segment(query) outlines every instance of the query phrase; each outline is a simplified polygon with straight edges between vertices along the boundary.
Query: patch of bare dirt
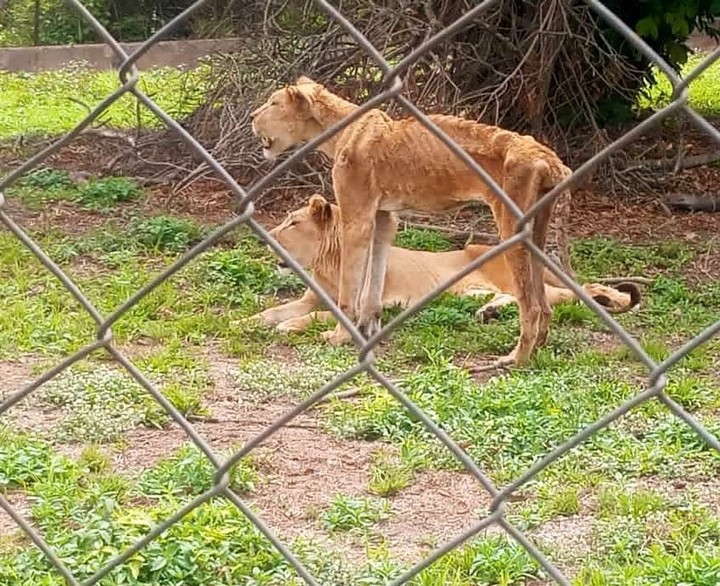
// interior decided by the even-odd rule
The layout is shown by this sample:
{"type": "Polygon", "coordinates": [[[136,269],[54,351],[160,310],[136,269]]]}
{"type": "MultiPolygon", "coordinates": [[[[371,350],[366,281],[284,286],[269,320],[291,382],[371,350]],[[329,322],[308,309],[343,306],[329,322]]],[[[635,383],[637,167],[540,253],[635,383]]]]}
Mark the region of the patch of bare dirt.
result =
{"type": "MultiPolygon", "coordinates": [[[[0,421],[4,420],[12,424],[16,429],[28,432],[47,439],[52,439],[54,430],[60,419],[60,410],[50,407],[40,406],[35,398],[36,389],[25,398],[11,407],[8,411],[0,414],[0,421]]],[[[32,374],[32,367],[38,363],[39,359],[32,356],[28,356],[16,361],[8,361],[0,362],[0,401],[21,390],[36,379],[39,375],[32,374]]]]}
{"type": "Polygon", "coordinates": [[[456,537],[478,523],[487,513],[491,499],[477,479],[467,472],[438,471],[418,474],[413,483],[394,497],[392,501],[392,518],[382,527],[381,532],[388,540],[390,547],[408,561],[419,559],[436,547],[456,537]]]}
{"type": "Polygon", "coordinates": [[[0,362],[0,399],[3,399],[21,389],[32,381],[34,377],[31,373],[32,364],[35,362],[29,358],[23,358],[17,360],[0,362]]]}
{"type": "Polygon", "coordinates": [[[584,190],[579,190],[574,193],[572,207],[573,211],[569,227],[572,238],[589,238],[597,236],[610,236],[622,242],[633,243],[655,243],[659,240],[678,240],[697,245],[707,239],[717,236],[720,215],[711,213],[689,213],[675,212],[669,215],[658,203],[648,202],[630,202],[614,197],[600,195],[584,190]]]}
{"type": "Polygon", "coordinates": [[[594,519],[586,510],[584,514],[574,515],[566,517],[559,517],[543,524],[529,534],[533,542],[542,548],[553,552],[552,561],[563,573],[567,578],[572,579],[583,560],[595,549],[594,534],[594,519]]]}
{"type": "Polygon", "coordinates": [[[12,198],[7,198],[7,211],[11,218],[23,228],[37,231],[46,232],[52,230],[59,230],[68,235],[75,236],[81,236],[101,227],[107,222],[108,218],[106,214],[81,209],[71,203],[65,202],[55,202],[40,210],[31,210],[12,198]]]}
{"type": "Polygon", "coordinates": [[[720,515],[720,478],[691,478],[668,480],[657,478],[644,478],[633,482],[630,486],[638,490],[647,490],[659,493],[672,502],[679,503],[685,501],[690,498],[705,505],[717,515],[720,515]]]}
{"type": "MultiPolygon", "coordinates": [[[[388,447],[378,442],[338,440],[320,430],[317,411],[302,414],[264,440],[251,454],[264,479],[248,500],[263,519],[285,540],[300,536],[327,542],[329,546],[357,562],[365,559],[365,541],[346,534],[328,534],[320,524],[316,513],[329,505],[335,494],[368,495],[369,470],[375,453],[388,447]]],[[[449,472],[428,472],[417,475],[413,483],[393,498],[390,518],[379,524],[374,533],[386,540],[394,555],[401,560],[416,561],[434,547],[450,539],[477,522],[484,513],[489,500],[479,483],[468,474],[449,472]]],[[[193,428],[216,451],[235,449],[254,438],[291,410],[295,404],[287,399],[256,404],[235,387],[234,374],[240,366],[238,361],[228,359],[211,350],[207,355],[215,389],[206,399],[212,419],[194,423],[193,428]]],[[[178,425],[162,430],[138,429],[126,434],[125,448],[112,454],[117,470],[134,475],[172,454],[188,439],[178,425]]],[[[277,352],[285,356],[290,350],[279,348],[277,352]]]]}
{"type": "MultiPolygon", "coordinates": [[[[4,509],[0,507],[0,540],[22,540],[24,533],[20,527],[10,515],[4,509]]],[[[14,511],[27,521],[31,521],[30,501],[26,495],[19,491],[9,491],[3,495],[6,501],[10,504],[14,511]]]]}
{"type": "MultiPolygon", "coordinates": [[[[720,279],[720,236],[714,236],[705,242],[705,250],[700,251],[688,264],[683,271],[686,278],[692,282],[699,282],[720,279]]],[[[720,214],[717,221],[720,223],[720,214]]]]}

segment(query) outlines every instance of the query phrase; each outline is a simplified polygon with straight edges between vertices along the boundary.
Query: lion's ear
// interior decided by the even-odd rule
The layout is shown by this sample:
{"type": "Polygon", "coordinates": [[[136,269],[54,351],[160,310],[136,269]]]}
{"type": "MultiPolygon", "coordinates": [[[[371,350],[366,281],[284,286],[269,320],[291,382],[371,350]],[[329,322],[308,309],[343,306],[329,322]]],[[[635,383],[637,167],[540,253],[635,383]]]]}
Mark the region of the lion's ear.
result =
{"type": "Polygon", "coordinates": [[[299,85],[291,85],[286,87],[287,94],[297,108],[298,112],[308,118],[312,116],[311,111],[314,94],[315,85],[301,84],[299,85]]]}
{"type": "Polygon", "coordinates": [[[302,75],[303,76],[298,77],[295,83],[297,85],[298,85],[316,84],[316,82],[310,78],[306,76],[302,75]]]}
{"type": "Polygon", "coordinates": [[[317,193],[312,195],[309,201],[309,207],[311,215],[318,223],[326,223],[330,218],[332,213],[331,204],[320,194],[317,193]]]}

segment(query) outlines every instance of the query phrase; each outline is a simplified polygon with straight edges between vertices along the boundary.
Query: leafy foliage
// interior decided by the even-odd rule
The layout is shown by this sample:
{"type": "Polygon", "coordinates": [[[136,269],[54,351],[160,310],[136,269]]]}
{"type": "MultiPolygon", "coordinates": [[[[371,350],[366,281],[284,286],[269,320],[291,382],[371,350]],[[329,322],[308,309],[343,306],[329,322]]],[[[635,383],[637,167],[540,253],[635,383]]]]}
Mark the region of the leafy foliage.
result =
{"type": "Polygon", "coordinates": [[[334,497],[329,507],[321,515],[321,520],[327,529],[338,531],[345,531],[353,529],[367,529],[387,516],[389,505],[385,499],[373,499],[361,497],[355,497],[339,494],[334,497]]]}
{"type": "MultiPolygon", "coordinates": [[[[0,46],[33,45],[36,23],[39,45],[76,44],[101,41],[88,22],[71,6],[61,0],[40,0],[39,20],[35,21],[35,0],[11,0],[6,8],[0,12],[0,46]]],[[[84,6],[120,41],[137,41],[144,40],[169,20],[191,5],[194,0],[83,0],[84,6]]],[[[187,35],[187,29],[181,28],[173,33],[174,37],[187,35]]]]}
{"type": "Polygon", "coordinates": [[[89,209],[105,210],[118,203],[127,202],[137,199],[142,195],[142,191],[134,181],[123,177],[109,177],[107,178],[99,179],[89,183],[78,190],[77,200],[80,204],[89,209]]]}
{"type": "Polygon", "coordinates": [[[181,251],[198,242],[202,239],[204,231],[192,220],[165,216],[158,216],[137,221],[130,227],[131,233],[141,246],[153,249],[175,252],[181,251]]]}

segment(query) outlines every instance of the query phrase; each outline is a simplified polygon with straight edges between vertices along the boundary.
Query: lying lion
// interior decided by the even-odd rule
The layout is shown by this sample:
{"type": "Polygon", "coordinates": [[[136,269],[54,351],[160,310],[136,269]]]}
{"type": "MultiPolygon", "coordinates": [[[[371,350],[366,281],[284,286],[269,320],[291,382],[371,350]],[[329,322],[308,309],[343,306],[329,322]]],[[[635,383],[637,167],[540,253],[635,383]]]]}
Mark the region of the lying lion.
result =
{"type": "MultiPolygon", "coordinates": [[[[312,272],[313,277],[335,302],[338,295],[340,256],[340,227],[339,209],[319,194],[314,194],[307,205],[289,213],[282,223],[269,233],[301,264],[312,272]]],[[[463,250],[443,252],[429,252],[406,249],[394,246],[390,248],[382,301],[384,308],[396,305],[406,307],[416,302],[437,286],[467,266],[467,264],[493,247],[483,245],[469,245],[463,250]]],[[[447,291],[457,295],[486,295],[492,293],[496,296],[477,312],[485,322],[496,316],[500,307],[516,302],[510,293],[512,286],[506,255],[502,254],[495,257],[450,287],[447,291]]],[[[328,321],[333,315],[328,311],[314,311],[320,302],[314,292],[308,289],[299,300],[265,310],[251,317],[284,332],[305,330],[314,320],[328,321]]],[[[627,312],[640,301],[640,291],[633,283],[622,283],[615,289],[599,284],[584,284],[583,289],[611,313],[627,312]]],[[[546,270],[545,290],[551,305],[578,299],[572,290],[547,283],[556,282],[553,274],[546,270]]]]}
{"type": "MultiPolygon", "coordinates": [[[[553,210],[561,218],[567,217],[571,193],[565,189],[554,200],[535,206],[547,194],[564,182],[572,174],[555,152],[532,137],[453,116],[431,115],[425,118],[447,135],[468,159],[481,166],[508,198],[509,203],[418,118],[394,119],[378,108],[369,108],[317,148],[333,159],[332,178],[336,199],[342,211],[342,245],[338,282],[338,305],[366,339],[380,332],[384,284],[389,252],[396,231],[393,212],[406,211],[444,213],[480,200],[490,207],[502,241],[513,237],[518,230],[517,212],[529,212],[525,241],[544,251],[553,210]]],[[[300,77],[295,84],[274,91],[265,103],[251,113],[252,129],[262,143],[264,155],[270,159],[301,142],[314,139],[349,116],[357,114],[359,106],[344,99],[309,78],[300,77]]],[[[520,335],[514,349],[495,364],[526,363],[536,347],[544,345],[549,329],[551,310],[544,285],[544,266],[541,259],[519,243],[506,249],[505,262],[520,314],[520,335]]],[[[570,272],[566,233],[558,235],[559,256],[566,272],[570,272]]],[[[324,338],[334,344],[348,337],[340,323],[333,332],[325,332],[324,338]]],[[[564,230],[567,222],[557,224],[564,230]]]]}

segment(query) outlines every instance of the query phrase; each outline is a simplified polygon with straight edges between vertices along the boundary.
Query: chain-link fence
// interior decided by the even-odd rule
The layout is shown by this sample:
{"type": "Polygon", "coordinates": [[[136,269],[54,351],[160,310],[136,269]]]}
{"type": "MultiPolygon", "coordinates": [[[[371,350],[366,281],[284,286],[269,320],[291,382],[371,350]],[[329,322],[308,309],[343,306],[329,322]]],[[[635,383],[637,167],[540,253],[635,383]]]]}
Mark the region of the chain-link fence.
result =
{"type": "Polygon", "coordinates": [[[325,0],[316,1],[375,61],[384,74],[384,89],[352,114],[306,144],[249,189],[245,191],[215,159],[190,134],[139,89],[136,62],[152,45],[206,4],[200,0],[160,30],[129,56],[79,0],[67,0],[107,43],[122,63],[119,72],[122,86],[101,102],[76,128],[0,180],[0,220],[40,261],[44,267],[57,277],[97,324],[97,339],[50,370],[29,385],[8,397],[0,406],[0,415],[51,379],[102,347],[154,397],[216,467],[213,486],[153,529],[126,551],[110,560],[91,577],[80,582],[34,529],[0,494],[0,505],[30,538],[71,586],[89,586],[98,582],[199,505],[217,497],[233,502],[279,551],[309,585],[319,583],[264,522],[253,513],[244,501],[230,488],[229,473],[231,468],[263,441],[361,371],[368,373],[434,434],[474,476],[492,498],[488,514],[468,530],[436,549],[433,553],[390,583],[394,585],[406,584],[426,567],[482,530],[496,524],[526,549],[558,584],[568,585],[569,581],[505,515],[505,505],[513,494],[564,454],[641,403],[655,397],[720,453],[720,442],[664,391],[667,371],[689,353],[720,331],[720,319],[660,363],[653,360],[633,337],[529,239],[525,227],[539,211],[604,160],[673,113],[682,113],[720,143],[720,132],[687,105],[688,85],[720,56],[719,47],[683,79],[637,35],[598,0],[586,0],[587,4],[661,70],[674,87],[671,102],[579,167],[571,176],[558,185],[523,215],[489,176],[403,95],[402,75],[418,58],[497,2],[486,0],[464,14],[460,19],[423,43],[396,66],[391,66],[342,13],[325,0]],[[497,488],[468,455],[392,381],[376,368],[372,349],[447,287],[507,248],[521,241],[569,288],[602,319],[648,369],[647,389],[583,430],[536,462],[531,468],[504,488],[497,488]],[[479,175],[518,218],[517,234],[469,264],[465,270],[396,317],[371,339],[366,341],[333,301],[253,218],[255,199],[289,166],[372,108],[394,98],[479,175]],[[114,344],[111,326],[148,294],[241,223],[246,225],[287,263],[351,333],[360,353],[358,364],[310,396],[247,443],[229,459],[222,460],[169,401],[114,344]],[[154,113],[226,182],[241,203],[241,214],[225,224],[116,308],[109,316],[101,315],[73,282],[6,212],[2,191],[76,137],[118,99],[129,92],[154,113]]]}

